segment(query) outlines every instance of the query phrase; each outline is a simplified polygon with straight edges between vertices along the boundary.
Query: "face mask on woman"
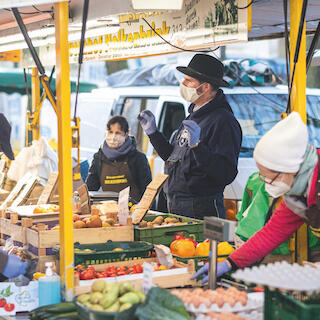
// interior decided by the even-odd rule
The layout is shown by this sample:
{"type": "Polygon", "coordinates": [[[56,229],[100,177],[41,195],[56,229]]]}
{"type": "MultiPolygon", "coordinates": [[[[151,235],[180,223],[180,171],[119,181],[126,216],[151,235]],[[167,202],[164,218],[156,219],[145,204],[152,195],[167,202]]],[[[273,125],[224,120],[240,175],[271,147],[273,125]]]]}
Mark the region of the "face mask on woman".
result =
{"type": "Polygon", "coordinates": [[[291,188],[292,187],[282,181],[275,181],[271,184],[265,184],[265,189],[268,194],[274,198],[277,198],[283,195],[288,192],[291,188]]]}
{"type": "Polygon", "coordinates": [[[183,99],[187,101],[192,103],[198,99],[198,98],[204,94],[205,93],[200,94],[200,96],[197,92],[197,88],[198,90],[202,85],[202,84],[196,88],[193,88],[185,86],[182,82],[180,85],[180,93],[183,99]]]}
{"type": "Polygon", "coordinates": [[[118,134],[113,133],[109,133],[107,130],[105,141],[106,139],[106,142],[110,148],[116,149],[123,145],[126,139],[126,136],[118,134]]]}

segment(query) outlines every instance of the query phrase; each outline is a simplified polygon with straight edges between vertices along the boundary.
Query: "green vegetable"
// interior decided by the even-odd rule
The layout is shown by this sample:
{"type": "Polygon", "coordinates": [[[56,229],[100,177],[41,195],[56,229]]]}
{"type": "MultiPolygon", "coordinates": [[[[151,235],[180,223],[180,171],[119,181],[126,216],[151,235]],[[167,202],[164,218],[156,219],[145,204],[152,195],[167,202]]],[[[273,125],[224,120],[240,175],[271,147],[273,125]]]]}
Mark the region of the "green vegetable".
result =
{"type": "Polygon", "coordinates": [[[157,287],[153,287],[149,292],[145,303],[138,306],[136,310],[135,315],[141,320],[150,320],[148,319],[157,320],[190,320],[190,317],[184,305],[181,300],[177,297],[173,295],[167,290],[157,287]]]}
{"type": "Polygon", "coordinates": [[[48,313],[55,313],[53,314],[64,313],[72,312],[76,311],[76,307],[74,303],[72,302],[62,302],[64,303],[55,304],[41,307],[32,311],[31,313],[37,313],[40,311],[44,311],[48,313]]]}
{"type": "Polygon", "coordinates": [[[68,320],[79,319],[78,314],[77,312],[68,312],[70,313],[65,313],[61,314],[51,315],[51,316],[46,319],[48,320],[68,320]]]}

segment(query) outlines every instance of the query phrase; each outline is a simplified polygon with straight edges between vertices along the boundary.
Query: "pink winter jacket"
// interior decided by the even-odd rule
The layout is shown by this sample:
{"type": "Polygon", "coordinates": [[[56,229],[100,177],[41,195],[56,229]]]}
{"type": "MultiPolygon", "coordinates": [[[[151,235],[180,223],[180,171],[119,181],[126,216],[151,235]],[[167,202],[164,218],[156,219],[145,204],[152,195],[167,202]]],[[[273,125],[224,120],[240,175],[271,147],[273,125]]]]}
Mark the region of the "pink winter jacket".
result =
{"type": "MultiPolygon", "coordinates": [[[[237,267],[242,268],[250,265],[263,258],[287,239],[304,223],[304,219],[297,215],[287,207],[283,200],[275,211],[267,224],[244,244],[230,255],[229,258],[237,267]]],[[[309,192],[307,199],[307,206],[309,207],[314,204],[316,204],[316,185],[318,174],[318,164],[317,164],[314,171],[309,192]]]]}

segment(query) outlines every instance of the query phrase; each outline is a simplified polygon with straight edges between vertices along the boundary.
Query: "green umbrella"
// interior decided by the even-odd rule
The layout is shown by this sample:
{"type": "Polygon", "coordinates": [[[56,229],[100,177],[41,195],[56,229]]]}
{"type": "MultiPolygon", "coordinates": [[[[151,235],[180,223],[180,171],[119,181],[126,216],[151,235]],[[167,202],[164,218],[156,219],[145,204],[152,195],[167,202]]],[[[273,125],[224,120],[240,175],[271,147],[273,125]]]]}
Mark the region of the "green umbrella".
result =
{"type": "MultiPolygon", "coordinates": [[[[26,91],[23,70],[19,69],[6,69],[0,68],[0,92],[4,92],[9,94],[14,93],[26,94],[26,91]]],[[[79,92],[90,92],[94,89],[99,87],[96,84],[87,82],[80,82],[79,88],[79,92]]],[[[28,89],[31,93],[31,75],[27,73],[27,79],[28,89]]],[[[76,81],[71,81],[71,92],[76,92],[76,81]]],[[[56,91],[55,84],[55,78],[52,78],[50,86],[55,93],[55,89],[56,91]]]]}

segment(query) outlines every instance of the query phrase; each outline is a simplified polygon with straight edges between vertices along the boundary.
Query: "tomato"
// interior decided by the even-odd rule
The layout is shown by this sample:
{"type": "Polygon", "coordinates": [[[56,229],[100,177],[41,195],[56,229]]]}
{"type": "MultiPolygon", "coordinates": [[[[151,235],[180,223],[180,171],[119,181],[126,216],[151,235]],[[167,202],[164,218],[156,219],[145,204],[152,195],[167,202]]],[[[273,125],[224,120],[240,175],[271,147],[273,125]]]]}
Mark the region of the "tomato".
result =
{"type": "Polygon", "coordinates": [[[74,276],[76,276],[80,278],[81,273],[78,271],[74,271],[74,276]]]}
{"type": "Polygon", "coordinates": [[[12,302],[11,304],[5,304],[4,306],[4,310],[8,312],[10,312],[14,310],[15,306],[12,302]]]}
{"type": "Polygon", "coordinates": [[[117,277],[117,274],[115,273],[113,273],[108,276],[110,277],[117,277]]]}
{"type": "Polygon", "coordinates": [[[107,276],[101,272],[97,272],[99,273],[96,273],[96,277],[99,278],[104,278],[107,276]]]}
{"type": "Polygon", "coordinates": [[[95,271],[93,271],[90,269],[86,269],[81,273],[80,278],[81,280],[85,280],[94,279],[95,277],[95,271]]]}
{"type": "Polygon", "coordinates": [[[113,266],[109,267],[105,270],[109,273],[113,273],[116,272],[116,268],[113,266]]]}
{"type": "Polygon", "coordinates": [[[130,267],[127,271],[128,274],[132,274],[136,273],[135,269],[132,267],[130,267]]]}
{"type": "Polygon", "coordinates": [[[126,272],[124,271],[121,271],[117,272],[118,277],[119,276],[123,276],[126,275],[126,272]]]}
{"type": "Polygon", "coordinates": [[[77,265],[75,269],[78,270],[84,270],[85,268],[85,266],[81,265],[77,265]]]}
{"type": "Polygon", "coordinates": [[[178,240],[184,239],[186,238],[182,235],[178,235],[180,234],[176,235],[173,241],[178,240]]]}
{"type": "Polygon", "coordinates": [[[142,273],[143,272],[143,268],[140,264],[137,264],[133,265],[133,267],[136,273],[142,273]]]}
{"type": "Polygon", "coordinates": [[[0,306],[1,308],[5,306],[6,305],[6,301],[3,297],[3,299],[0,299],[0,306]]]}

